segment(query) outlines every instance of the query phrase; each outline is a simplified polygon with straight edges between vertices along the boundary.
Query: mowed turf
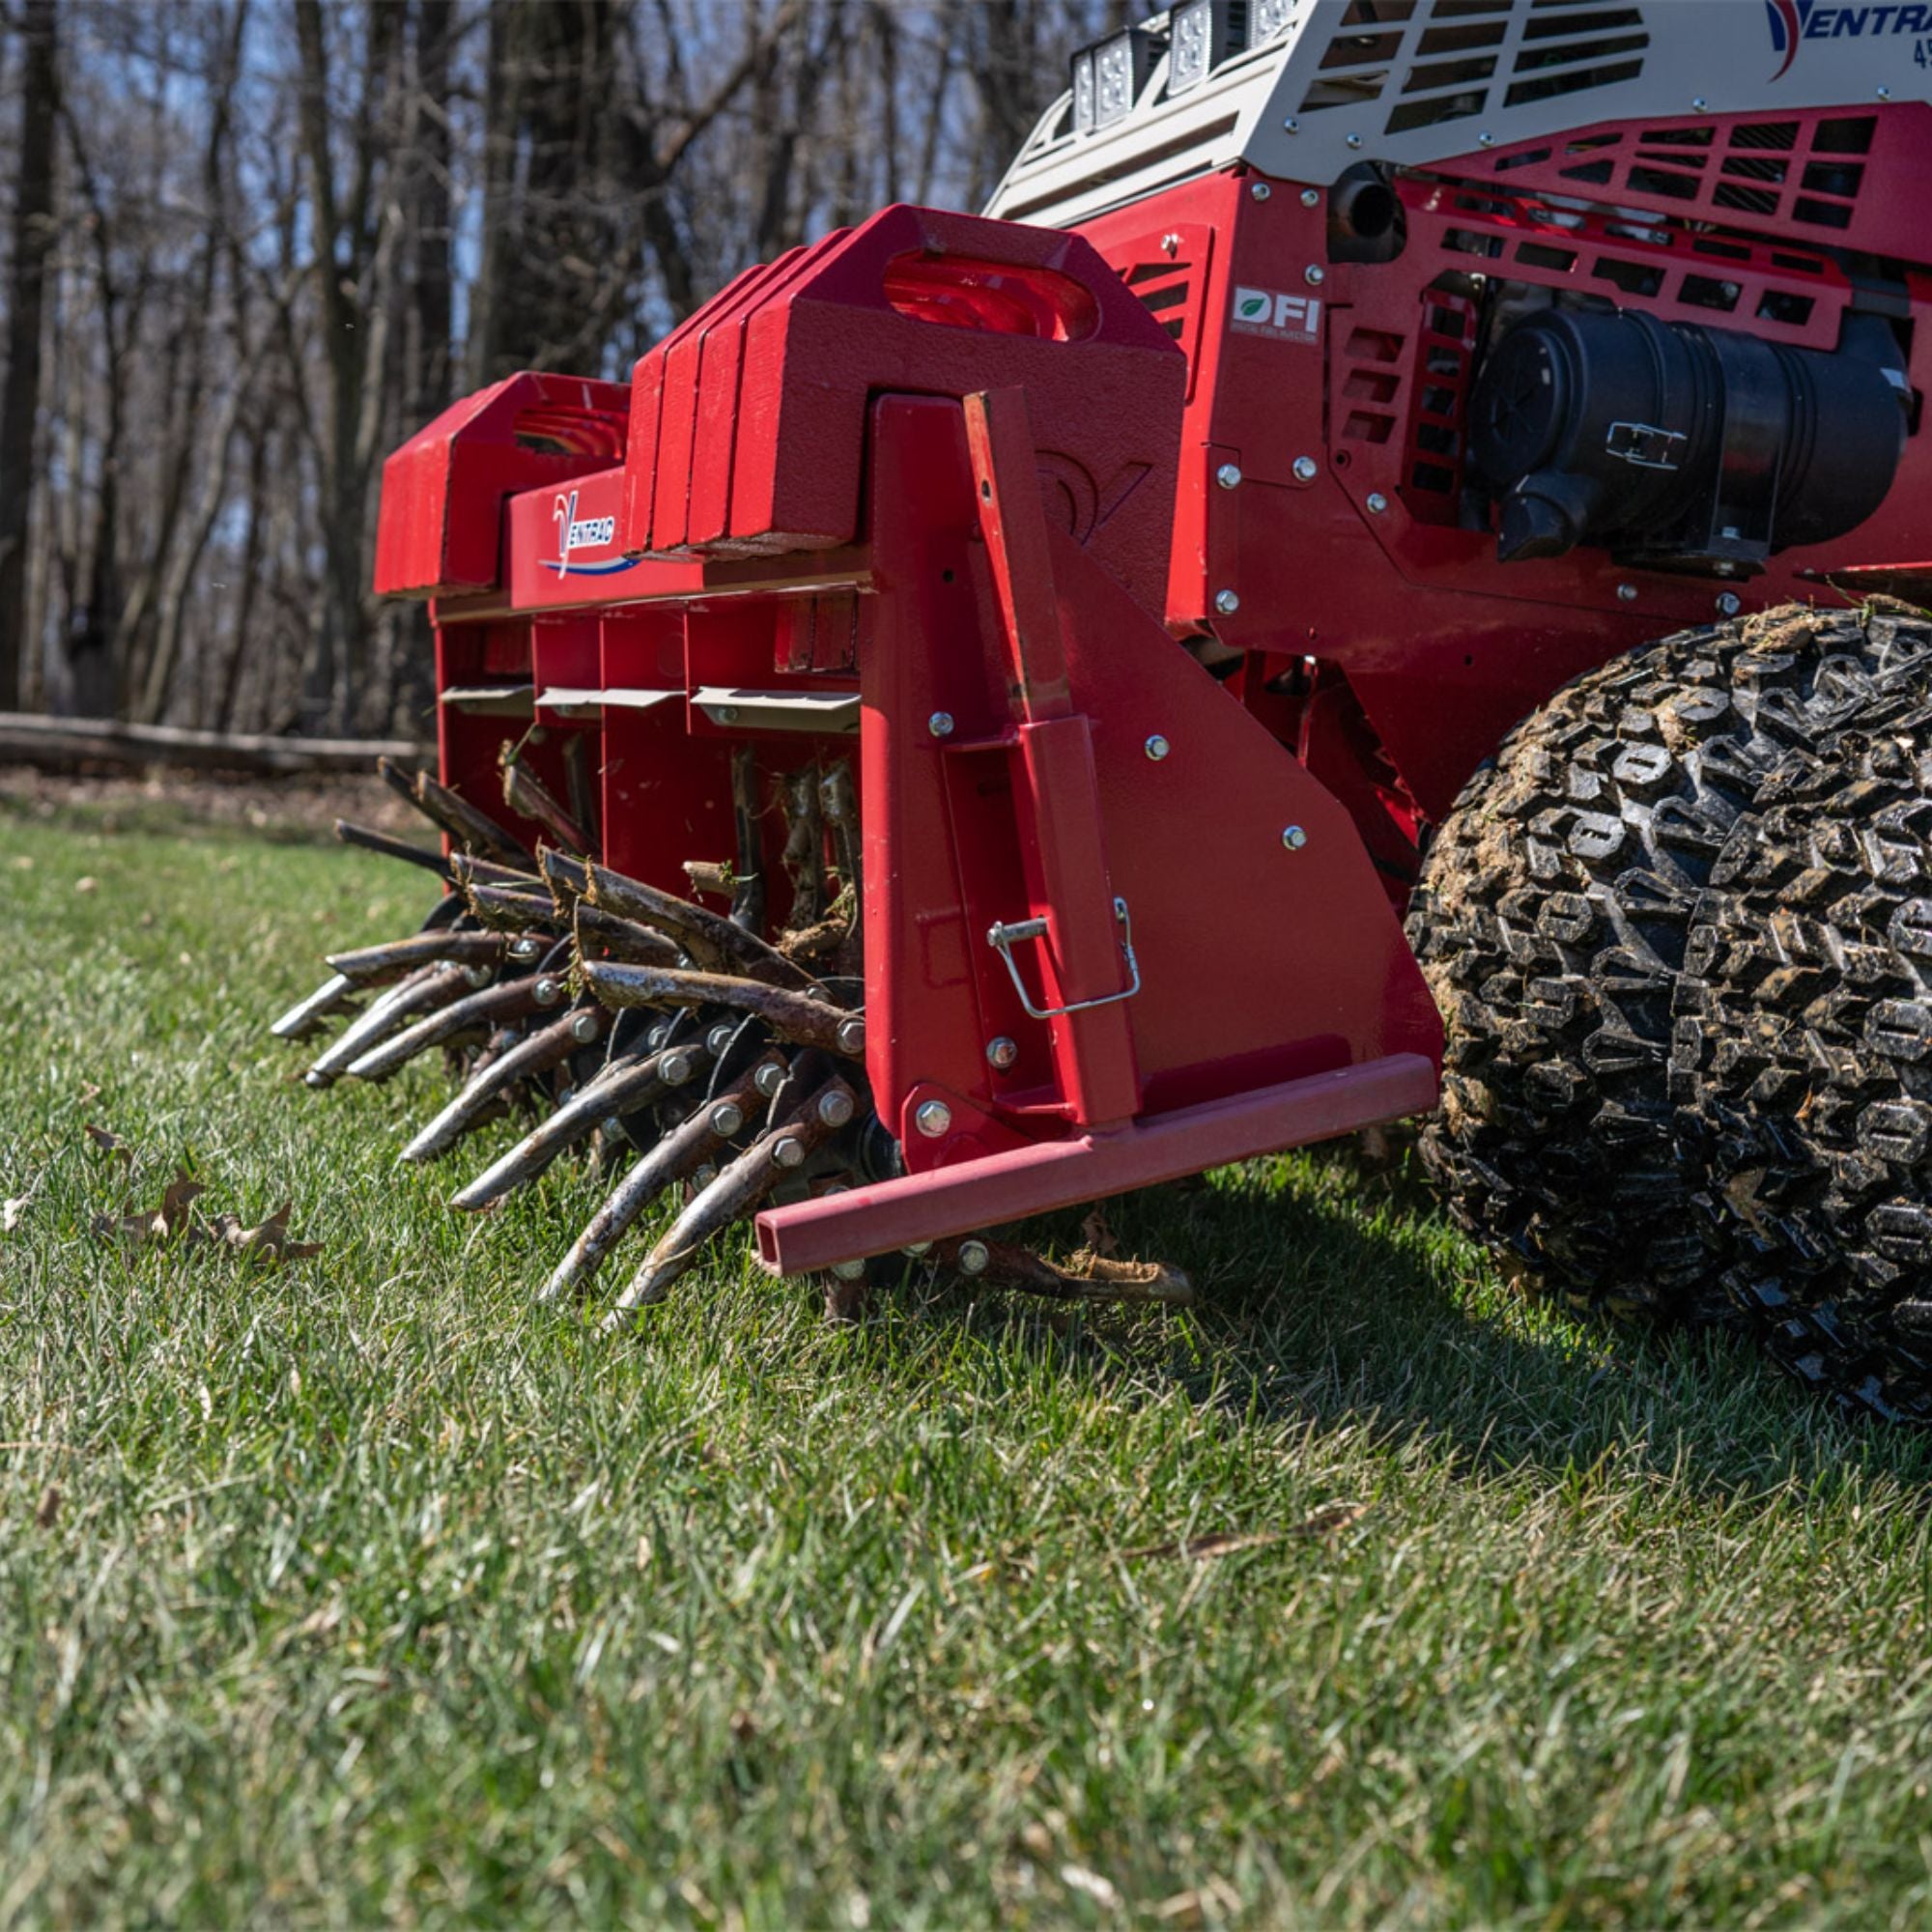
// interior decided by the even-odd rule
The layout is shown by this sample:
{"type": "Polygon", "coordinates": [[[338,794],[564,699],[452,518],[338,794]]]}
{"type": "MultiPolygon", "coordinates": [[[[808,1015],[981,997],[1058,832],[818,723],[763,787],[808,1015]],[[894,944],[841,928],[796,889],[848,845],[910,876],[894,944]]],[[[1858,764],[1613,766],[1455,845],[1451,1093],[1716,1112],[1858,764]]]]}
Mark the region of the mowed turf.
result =
{"type": "Polygon", "coordinates": [[[736,1239],[618,1345],[530,1305],[533,1289],[600,1196],[594,1175],[569,1163],[492,1217],[460,1218],[442,1199],[515,1130],[502,1122],[441,1168],[399,1170],[394,1150],[443,1091],[440,1069],[317,1097],[264,1021],[317,980],[322,950],[404,931],[425,903],[418,878],[348,852],[155,822],[121,832],[0,805],[0,1188],[11,1222],[0,1247],[0,1923],[66,1925],[633,1923],[752,1926],[1917,1924],[1932,1907],[1932,1658],[1928,1658],[1927,1443],[1832,1416],[1723,1342],[1650,1343],[1524,1304],[1445,1223],[1408,1172],[1375,1178],[1336,1151],[1260,1163],[1108,1211],[1122,1245],[1192,1270],[1202,1309],[1080,1319],[954,1289],[907,1288],[856,1328],[825,1326],[813,1290],[763,1279],[736,1239]],[[208,1246],[125,1250],[90,1232],[96,1216],[156,1202],[179,1162],[208,1186],[196,1211],[256,1221],[292,1196],[291,1232],[324,1250],[278,1270],[208,1246]],[[1212,1533],[1274,1538],[1212,1558],[1157,1548],[1212,1533]],[[122,1137],[135,1160],[93,1145],[86,1122],[122,1137]]]}

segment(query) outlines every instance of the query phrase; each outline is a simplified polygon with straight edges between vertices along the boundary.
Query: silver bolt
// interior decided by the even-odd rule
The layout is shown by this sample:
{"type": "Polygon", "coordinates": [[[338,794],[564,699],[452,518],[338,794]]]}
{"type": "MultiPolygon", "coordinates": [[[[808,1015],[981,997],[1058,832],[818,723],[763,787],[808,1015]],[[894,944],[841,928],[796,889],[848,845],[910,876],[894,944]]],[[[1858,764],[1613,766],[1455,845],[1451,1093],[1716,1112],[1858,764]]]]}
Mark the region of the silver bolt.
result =
{"type": "Polygon", "coordinates": [[[1742,607],[1741,600],[1735,592],[1726,591],[1719,594],[1716,600],[1716,608],[1721,615],[1727,618],[1737,616],[1742,607]]]}
{"type": "Polygon", "coordinates": [[[768,1062],[758,1067],[753,1076],[754,1089],[764,1097],[769,1098],[776,1094],[786,1076],[786,1068],[780,1062],[768,1062]]]}
{"type": "Polygon", "coordinates": [[[1214,599],[1214,608],[1218,614],[1232,615],[1238,611],[1240,605],[1239,595],[1231,588],[1223,588],[1216,593],[1214,599]]]}
{"type": "Polygon", "coordinates": [[[1493,145],[1494,137],[1492,133],[1488,131],[1481,131],[1478,136],[1479,145],[1486,148],[1493,145]]]}
{"type": "Polygon", "coordinates": [[[1891,91],[1889,87],[1881,85],[1876,89],[1876,98],[1882,100],[1889,100],[1891,97],[1891,91]]]}
{"type": "Polygon", "coordinates": [[[1701,96],[1693,97],[1690,104],[1693,110],[1700,113],[1707,110],[1708,102],[1706,97],[1701,96]]]}
{"type": "Polygon", "coordinates": [[[548,975],[538,977],[532,988],[532,998],[538,1007],[550,1007],[561,998],[565,989],[563,980],[548,975]]]}
{"type": "Polygon", "coordinates": [[[1168,756],[1171,748],[1169,742],[1163,735],[1156,733],[1151,735],[1146,739],[1144,749],[1147,756],[1150,760],[1157,762],[1163,760],[1168,756]]]}
{"type": "Polygon", "coordinates": [[[719,1171],[715,1163],[707,1162],[701,1164],[693,1172],[692,1182],[695,1189],[700,1192],[717,1179],[719,1171]]]}
{"type": "Polygon", "coordinates": [[[1304,269],[1304,281],[1311,286],[1321,286],[1325,280],[1325,270],[1321,265],[1311,264],[1304,269]]]}
{"type": "Polygon", "coordinates": [[[835,1128],[841,1127],[852,1120],[855,1109],[853,1097],[849,1092],[836,1090],[820,1097],[816,1110],[818,1118],[823,1124],[835,1128]]]}
{"type": "Polygon", "coordinates": [[[832,1264],[830,1271],[838,1279],[847,1282],[856,1282],[864,1279],[867,1271],[867,1263],[862,1259],[832,1264]]]}
{"type": "Polygon", "coordinates": [[[615,1138],[622,1134],[621,1121],[614,1115],[605,1118],[600,1123],[600,1132],[607,1138],[615,1138]]]}
{"type": "Polygon", "coordinates": [[[470,987],[479,989],[489,984],[494,977],[493,969],[486,965],[478,964],[465,967],[461,971],[465,981],[470,987]]]}
{"type": "Polygon", "coordinates": [[[990,1262],[990,1253],[985,1243],[977,1239],[967,1239],[960,1243],[957,1254],[957,1264],[961,1272],[968,1275],[978,1275],[984,1272],[990,1262]]]}
{"type": "Polygon", "coordinates": [[[507,950],[508,957],[515,961],[521,962],[533,960],[541,954],[544,949],[540,941],[529,935],[522,935],[512,941],[507,950]]]}
{"type": "Polygon", "coordinates": [[[737,706],[727,704],[720,707],[718,713],[719,722],[727,724],[736,722],[739,714],[737,706]]]}
{"type": "Polygon", "coordinates": [[[837,1032],[837,1040],[840,1049],[848,1055],[857,1056],[865,1051],[867,1036],[865,1020],[857,1015],[840,1022],[837,1032]]]}
{"type": "Polygon", "coordinates": [[[794,1169],[803,1164],[808,1151],[803,1141],[794,1135],[785,1135],[776,1142],[770,1151],[773,1163],[783,1169],[794,1169]]]}
{"type": "Polygon", "coordinates": [[[1242,472],[1236,464],[1226,463],[1218,467],[1215,472],[1215,480],[1218,486],[1226,490],[1232,490],[1238,487],[1242,480],[1242,472]]]}
{"type": "Polygon", "coordinates": [[[658,1067],[658,1075],[667,1085],[675,1086],[686,1084],[692,1077],[696,1069],[696,1062],[691,1052],[684,1047],[668,1051],[661,1056],[658,1067]]]}
{"type": "Polygon", "coordinates": [[[1288,850],[1298,850],[1305,846],[1308,835],[1299,824],[1292,824],[1284,829],[1282,836],[1282,843],[1288,850]]]}
{"type": "Polygon", "coordinates": [[[1299,197],[1302,207],[1312,209],[1318,206],[1321,198],[1318,190],[1312,187],[1307,187],[1302,190],[1299,197]]]}
{"type": "Polygon", "coordinates": [[[923,1257],[929,1252],[934,1244],[930,1239],[905,1244],[901,1250],[905,1255],[915,1258],[923,1257]]]}
{"type": "Polygon", "coordinates": [[[587,1043],[597,1037],[601,1024],[599,1016],[590,1010],[575,1014],[571,1022],[570,1031],[571,1037],[579,1043],[587,1043]]]}
{"type": "Polygon", "coordinates": [[[955,727],[955,722],[952,714],[942,710],[933,712],[928,721],[928,726],[933,736],[943,739],[951,735],[955,727]]]}
{"type": "Polygon", "coordinates": [[[1270,198],[1271,190],[1269,185],[1264,182],[1255,182],[1251,187],[1251,196],[1255,201],[1264,202],[1270,198]]]}
{"type": "Polygon", "coordinates": [[[738,1022],[721,1022],[712,1027],[706,1035],[705,1043],[707,1051],[714,1058],[722,1057],[729,1045],[738,1022]]]}
{"type": "Polygon", "coordinates": [[[1299,129],[1299,123],[1296,117],[1287,117],[1282,124],[1283,131],[1291,135],[1298,134],[1299,129]]]}
{"type": "Polygon", "coordinates": [[[915,1123],[921,1133],[929,1138],[940,1138],[948,1132],[952,1123],[951,1109],[944,1102],[934,1099],[923,1103],[916,1109],[915,1123]]]}
{"type": "Polygon", "coordinates": [[[1160,245],[1165,253],[1172,257],[1178,254],[1180,244],[1180,239],[1178,233],[1170,232],[1163,236],[1160,245]]]}
{"type": "Polygon", "coordinates": [[[1617,585],[1616,594],[1619,600],[1626,603],[1631,603],[1636,600],[1638,594],[1637,587],[1632,582],[1622,582],[1617,585]]]}
{"type": "Polygon", "coordinates": [[[985,1051],[986,1060],[996,1069],[1007,1070],[1016,1064],[1018,1053],[1016,1042],[1009,1037],[999,1036],[988,1042],[985,1051]]]}
{"type": "Polygon", "coordinates": [[[1304,455],[1296,458],[1292,467],[1293,475],[1297,480],[1305,483],[1314,480],[1319,472],[1319,466],[1313,457],[1304,455]]]}
{"type": "Polygon", "coordinates": [[[1372,492],[1366,498],[1366,506],[1371,514],[1379,516],[1385,512],[1388,506],[1388,499],[1381,492],[1372,492]]]}
{"type": "Polygon", "coordinates": [[[1358,150],[1362,144],[1362,137],[1357,133],[1350,132],[1345,136],[1345,143],[1350,150],[1358,150]]]}
{"type": "Polygon", "coordinates": [[[727,1138],[739,1132],[744,1124],[744,1115],[742,1107],[736,1102],[727,1100],[720,1103],[712,1109],[709,1118],[709,1125],[712,1131],[721,1137],[727,1138]]]}

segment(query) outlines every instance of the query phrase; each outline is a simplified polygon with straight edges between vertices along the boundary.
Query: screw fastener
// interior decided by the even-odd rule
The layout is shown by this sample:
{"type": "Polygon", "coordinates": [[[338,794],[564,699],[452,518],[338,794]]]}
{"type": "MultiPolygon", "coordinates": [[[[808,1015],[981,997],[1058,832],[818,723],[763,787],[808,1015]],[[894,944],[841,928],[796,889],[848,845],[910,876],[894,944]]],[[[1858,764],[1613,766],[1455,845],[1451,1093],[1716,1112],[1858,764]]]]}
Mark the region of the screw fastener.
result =
{"type": "Polygon", "coordinates": [[[739,1132],[744,1124],[743,1109],[736,1102],[724,1101],[712,1108],[708,1122],[712,1131],[721,1137],[728,1138],[739,1132]]]}
{"type": "Polygon", "coordinates": [[[1310,264],[1304,270],[1304,281],[1311,286],[1321,286],[1325,280],[1325,270],[1319,264],[1310,264]]]}
{"type": "Polygon", "coordinates": [[[570,1028],[571,1037],[581,1044],[587,1043],[597,1037],[601,1023],[597,1014],[585,1010],[574,1016],[570,1028]]]}
{"type": "Polygon", "coordinates": [[[946,1135],[952,1124],[951,1109],[944,1102],[934,1099],[923,1103],[916,1109],[915,1123],[922,1135],[936,1139],[946,1135]]]}
{"type": "Polygon", "coordinates": [[[985,1271],[990,1262],[990,1253],[985,1243],[977,1239],[967,1239],[960,1243],[957,1254],[957,1264],[961,1272],[968,1275],[978,1275],[985,1271]]]}
{"type": "Polygon", "coordinates": [[[1216,593],[1214,600],[1214,608],[1217,613],[1224,615],[1232,615],[1237,612],[1240,607],[1240,600],[1238,594],[1231,588],[1224,588],[1216,593]]]}
{"type": "Polygon", "coordinates": [[[754,1088],[762,1096],[769,1098],[776,1094],[785,1078],[786,1069],[780,1062],[770,1062],[760,1066],[753,1075],[754,1088]]]}
{"type": "Polygon", "coordinates": [[[1282,843],[1288,850],[1298,850],[1305,846],[1308,836],[1303,828],[1297,824],[1292,824],[1284,829],[1282,836],[1282,843]]]}
{"type": "Polygon", "coordinates": [[[1232,463],[1220,465],[1215,472],[1215,480],[1218,486],[1227,490],[1232,490],[1239,486],[1242,479],[1242,473],[1238,467],[1232,463]]]}
{"type": "Polygon", "coordinates": [[[1632,582],[1623,582],[1618,584],[1616,594],[1619,600],[1626,603],[1635,602],[1638,595],[1637,587],[1632,582]]]}
{"type": "Polygon", "coordinates": [[[1742,607],[1741,598],[1734,592],[1726,591],[1719,594],[1716,601],[1716,608],[1721,615],[1727,618],[1737,616],[1742,607]]]}
{"type": "Polygon", "coordinates": [[[562,996],[565,989],[563,980],[546,975],[538,978],[533,987],[531,996],[537,1006],[548,1007],[556,1003],[562,996]]]}
{"type": "Polygon", "coordinates": [[[677,1086],[688,1083],[696,1068],[692,1053],[681,1048],[664,1052],[659,1061],[658,1075],[667,1085],[677,1086]]]}
{"type": "Polygon", "coordinates": [[[1293,460],[1293,472],[1295,478],[1303,483],[1313,481],[1319,472],[1319,466],[1313,457],[1302,455],[1293,460]]]}
{"type": "Polygon", "coordinates": [[[1016,1064],[1018,1057],[1017,1043],[1010,1037],[999,1036],[988,1042],[985,1051],[986,1060],[996,1069],[1007,1070],[1016,1064]]]}
{"type": "Polygon", "coordinates": [[[1255,182],[1251,187],[1251,197],[1258,202],[1264,202],[1270,198],[1271,190],[1268,184],[1264,182],[1255,182]]]}
{"type": "Polygon", "coordinates": [[[1147,756],[1150,760],[1157,762],[1163,760],[1168,756],[1171,748],[1168,740],[1161,733],[1151,734],[1146,740],[1144,748],[1147,756]]]}
{"type": "Polygon", "coordinates": [[[839,1023],[837,1033],[838,1045],[846,1053],[855,1056],[864,1053],[866,1045],[866,1023],[862,1017],[855,1016],[839,1023]]]}
{"type": "Polygon", "coordinates": [[[784,1169],[794,1169],[803,1164],[808,1152],[803,1141],[793,1135],[785,1135],[776,1142],[771,1151],[771,1158],[776,1165],[784,1169]]]}
{"type": "Polygon", "coordinates": [[[867,1264],[863,1258],[832,1264],[830,1272],[838,1279],[849,1283],[863,1280],[867,1271],[867,1264]]]}
{"type": "Polygon", "coordinates": [[[1302,189],[1299,199],[1302,206],[1306,208],[1312,209],[1318,206],[1321,198],[1318,190],[1312,187],[1302,189]]]}
{"type": "Polygon", "coordinates": [[[1371,492],[1366,499],[1366,507],[1372,515],[1380,515],[1386,512],[1389,503],[1386,496],[1378,492],[1371,492]]]}
{"type": "Polygon", "coordinates": [[[844,1126],[853,1117],[855,1101],[848,1092],[835,1091],[822,1095],[816,1110],[819,1120],[825,1125],[836,1128],[844,1126]]]}
{"type": "Polygon", "coordinates": [[[942,710],[933,712],[928,721],[928,726],[933,736],[943,739],[951,735],[955,727],[955,722],[952,714],[942,710]]]}

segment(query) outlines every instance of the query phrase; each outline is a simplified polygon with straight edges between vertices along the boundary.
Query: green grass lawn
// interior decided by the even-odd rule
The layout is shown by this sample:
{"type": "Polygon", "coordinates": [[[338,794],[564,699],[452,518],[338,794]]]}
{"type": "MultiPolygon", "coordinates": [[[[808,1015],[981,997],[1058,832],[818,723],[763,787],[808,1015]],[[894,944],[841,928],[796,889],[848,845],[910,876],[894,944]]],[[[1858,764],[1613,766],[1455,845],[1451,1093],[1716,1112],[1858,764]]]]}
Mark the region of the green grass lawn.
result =
{"type": "Polygon", "coordinates": [[[1605,1334],[1519,1300],[1403,1176],[1368,1178],[1341,1151],[1265,1161],[1109,1210],[1125,1247],[1191,1269],[1204,1306],[1077,1320],[952,1289],[890,1297],[859,1327],[827,1327],[812,1290],[762,1278],[738,1241],[617,1346],[531,1307],[532,1291],[600,1196],[594,1175],[566,1163],[493,1217],[458,1217],[441,1201],[515,1130],[501,1122],[440,1169],[398,1170],[394,1151],[442,1089],[439,1072],[314,1096],[264,1021],[316,980],[323,949],[406,930],[426,887],[384,861],[149,817],[135,830],[0,804],[0,1195],[16,1202],[0,1264],[0,1924],[611,1923],[758,1926],[1922,1924],[1932,1907],[1932,1698],[1925,1442],[1827,1414],[1730,1345],[1605,1334]],[[324,1252],[277,1270],[210,1247],[124,1251],[90,1231],[130,1192],[152,1206],[179,1161],[209,1187],[197,1208],[255,1221],[292,1195],[292,1231],[324,1252]],[[1126,1553],[1193,1534],[1300,1531],[1217,1559],[1126,1553]],[[134,1165],[89,1141],[89,1121],[125,1138],[134,1165]]]}

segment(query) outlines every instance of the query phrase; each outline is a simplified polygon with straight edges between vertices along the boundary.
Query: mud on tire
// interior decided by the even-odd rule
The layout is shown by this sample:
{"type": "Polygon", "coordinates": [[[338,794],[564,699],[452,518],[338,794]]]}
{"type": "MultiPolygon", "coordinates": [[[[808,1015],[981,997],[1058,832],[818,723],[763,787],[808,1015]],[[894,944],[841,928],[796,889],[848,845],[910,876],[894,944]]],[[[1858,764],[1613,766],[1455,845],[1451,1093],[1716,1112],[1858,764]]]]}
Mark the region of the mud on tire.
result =
{"type": "Polygon", "coordinates": [[[1840,731],[1792,753],[1771,776],[1714,870],[1715,915],[1693,939],[1675,1057],[1678,1083],[1706,1135],[1710,1183],[1739,1233],[1723,1284],[1784,1362],[1810,1382],[1876,1411],[1932,1421],[1932,658],[1899,670],[1857,707],[1840,731]]]}
{"type": "Polygon", "coordinates": [[[1791,750],[1810,747],[1855,713],[1891,663],[1932,644],[1932,626],[1855,611],[1784,610],[1678,634],[1579,677],[1517,728],[1467,787],[1434,839],[1408,919],[1408,934],[1443,1013],[1447,1034],[1442,1109],[1423,1131],[1422,1155],[1464,1226],[1517,1261],[1533,1284],[1579,1305],[1697,1322],[1734,1320],[1725,1224],[1703,1186],[1699,1137],[1680,1134],[1671,1090],[1670,1053],[1689,939],[1712,909],[1710,890],[1719,854],[1769,771],[1791,750]]]}

